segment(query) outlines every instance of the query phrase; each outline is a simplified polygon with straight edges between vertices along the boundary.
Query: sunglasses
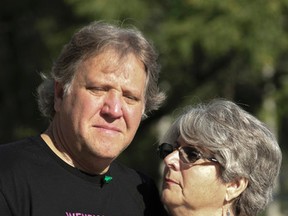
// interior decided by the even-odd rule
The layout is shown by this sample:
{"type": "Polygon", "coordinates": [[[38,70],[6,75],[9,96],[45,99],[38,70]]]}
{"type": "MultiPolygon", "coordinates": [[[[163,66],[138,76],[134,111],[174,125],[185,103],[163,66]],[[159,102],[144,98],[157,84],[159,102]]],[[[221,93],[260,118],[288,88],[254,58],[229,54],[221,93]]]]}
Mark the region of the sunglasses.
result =
{"type": "Polygon", "coordinates": [[[177,147],[174,145],[166,143],[164,143],[160,145],[157,150],[160,158],[163,159],[170,154],[176,150],[178,150],[180,159],[183,163],[187,164],[191,164],[202,158],[202,159],[206,159],[212,162],[219,162],[213,157],[207,157],[203,155],[200,151],[195,148],[191,146],[183,146],[177,147]]]}

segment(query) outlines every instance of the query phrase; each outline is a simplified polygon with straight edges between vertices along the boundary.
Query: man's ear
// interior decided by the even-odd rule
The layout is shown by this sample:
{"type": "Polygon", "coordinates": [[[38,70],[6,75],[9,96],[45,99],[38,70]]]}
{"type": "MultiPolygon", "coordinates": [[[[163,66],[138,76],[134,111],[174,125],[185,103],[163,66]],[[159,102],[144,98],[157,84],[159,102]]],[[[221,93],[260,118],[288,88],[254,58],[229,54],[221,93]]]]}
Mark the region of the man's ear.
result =
{"type": "Polygon", "coordinates": [[[247,187],[248,185],[248,180],[245,178],[240,178],[231,182],[227,183],[226,193],[225,200],[228,202],[239,196],[247,187]]]}
{"type": "Polygon", "coordinates": [[[61,105],[63,97],[64,90],[63,89],[63,85],[60,83],[56,81],[54,83],[54,108],[56,112],[60,110],[61,105]]]}

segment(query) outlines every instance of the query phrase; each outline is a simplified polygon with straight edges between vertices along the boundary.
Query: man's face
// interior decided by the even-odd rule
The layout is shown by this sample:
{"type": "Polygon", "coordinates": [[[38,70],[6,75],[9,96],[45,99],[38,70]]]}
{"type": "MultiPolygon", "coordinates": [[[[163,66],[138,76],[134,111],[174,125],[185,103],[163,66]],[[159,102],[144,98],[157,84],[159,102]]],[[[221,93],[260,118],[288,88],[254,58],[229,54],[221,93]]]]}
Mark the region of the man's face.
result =
{"type": "Polygon", "coordinates": [[[131,142],[139,126],[145,106],[145,94],[146,74],[143,63],[132,54],[120,58],[114,50],[111,49],[103,53],[85,60],[80,66],[72,82],[69,92],[62,97],[63,90],[61,84],[56,84],[55,91],[55,107],[56,113],[54,121],[56,123],[57,136],[60,137],[62,144],[72,159],[85,166],[90,163],[96,163],[100,160],[106,161],[110,161],[117,157],[131,142]]]}

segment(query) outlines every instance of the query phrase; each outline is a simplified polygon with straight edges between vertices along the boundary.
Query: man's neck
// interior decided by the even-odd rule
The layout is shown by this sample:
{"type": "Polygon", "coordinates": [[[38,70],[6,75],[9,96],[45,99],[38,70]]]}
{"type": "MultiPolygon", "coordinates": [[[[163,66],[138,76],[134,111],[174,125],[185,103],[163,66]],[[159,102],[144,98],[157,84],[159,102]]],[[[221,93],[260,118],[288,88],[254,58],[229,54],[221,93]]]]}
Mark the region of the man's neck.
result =
{"type": "Polygon", "coordinates": [[[69,155],[66,152],[62,146],[57,144],[57,143],[54,139],[54,138],[49,130],[48,130],[41,134],[41,137],[52,151],[62,160],[66,163],[73,167],[75,167],[75,165],[73,161],[69,155]]]}
{"type": "MultiPolygon", "coordinates": [[[[83,163],[80,163],[78,162],[70,156],[69,151],[63,146],[61,141],[55,137],[53,133],[53,130],[50,126],[45,132],[41,134],[41,137],[52,151],[62,160],[69,165],[83,171],[87,173],[94,174],[105,174],[109,169],[109,165],[104,167],[107,167],[103,169],[101,169],[97,168],[99,167],[88,168],[87,166],[83,166],[83,163]]],[[[95,158],[94,161],[96,160],[95,158]]]]}

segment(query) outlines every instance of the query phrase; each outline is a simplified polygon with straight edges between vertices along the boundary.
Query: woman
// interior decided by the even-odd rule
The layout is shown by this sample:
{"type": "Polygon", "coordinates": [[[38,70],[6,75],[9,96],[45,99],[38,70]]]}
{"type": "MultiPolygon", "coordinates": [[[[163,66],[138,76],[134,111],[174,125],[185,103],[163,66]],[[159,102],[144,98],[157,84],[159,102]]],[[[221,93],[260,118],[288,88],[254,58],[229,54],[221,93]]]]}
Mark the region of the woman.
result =
{"type": "Polygon", "coordinates": [[[162,200],[172,215],[177,216],[250,216],[256,215],[264,209],[267,204],[271,201],[273,188],[281,166],[282,155],[276,139],[269,129],[264,124],[232,102],[218,99],[206,104],[201,104],[191,108],[185,112],[175,121],[162,139],[158,151],[165,164],[163,183],[162,200]]]}

